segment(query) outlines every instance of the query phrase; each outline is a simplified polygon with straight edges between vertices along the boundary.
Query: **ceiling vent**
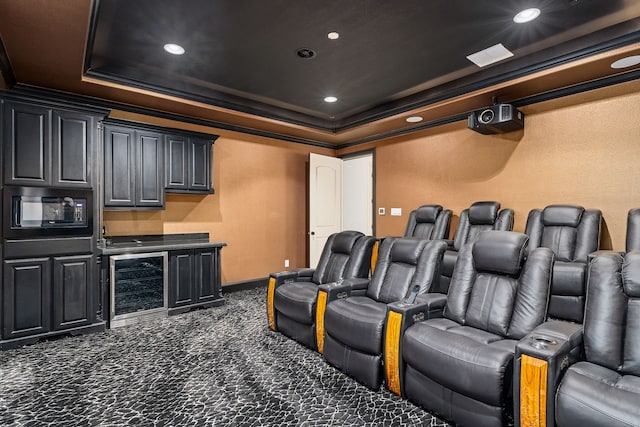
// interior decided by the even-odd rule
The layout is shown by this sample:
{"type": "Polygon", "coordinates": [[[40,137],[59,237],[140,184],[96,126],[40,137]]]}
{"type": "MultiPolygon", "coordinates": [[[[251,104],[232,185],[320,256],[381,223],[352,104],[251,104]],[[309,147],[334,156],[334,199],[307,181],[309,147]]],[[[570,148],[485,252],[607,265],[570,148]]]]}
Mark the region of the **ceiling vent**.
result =
{"type": "Polygon", "coordinates": [[[296,51],[297,56],[304,59],[310,59],[316,56],[316,52],[311,49],[307,48],[301,48],[296,51]]]}

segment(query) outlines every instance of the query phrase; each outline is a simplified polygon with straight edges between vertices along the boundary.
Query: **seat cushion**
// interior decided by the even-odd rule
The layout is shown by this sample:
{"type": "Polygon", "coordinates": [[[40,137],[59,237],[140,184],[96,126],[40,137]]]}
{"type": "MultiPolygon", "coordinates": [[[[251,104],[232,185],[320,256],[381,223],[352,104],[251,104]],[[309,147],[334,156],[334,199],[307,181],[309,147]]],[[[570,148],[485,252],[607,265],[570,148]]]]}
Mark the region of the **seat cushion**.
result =
{"type": "Polygon", "coordinates": [[[504,339],[498,335],[461,325],[449,319],[434,319],[418,323],[408,328],[403,338],[403,358],[411,367],[450,390],[495,407],[504,405],[503,390],[506,394],[511,387],[512,379],[513,360],[517,341],[504,339]]]}
{"type": "Polygon", "coordinates": [[[327,306],[325,313],[325,329],[326,333],[341,343],[359,351],[374,355],[382,353],[382,337],[387,305],[363,296],[353,296],[348,298],[331,301],[327,306]]]}
{"type": "Polygon", "coordinates": [[[578,362],[568,369],[558,389],[556,396],[556,416],[559,426],[600,426],[604,427],[640,425],[640,377],[632,376],[621,376],[617,372],[604,367],[587,362],[578,362]]]}
{"type": "Polygon", "coordinates": [[[315,308],[318,286],[312,282],[292,282],[286,283],[276,288],[274,298],[274,306],[277,311],[300,323],[311,325],[315,323],[315,308]]]}

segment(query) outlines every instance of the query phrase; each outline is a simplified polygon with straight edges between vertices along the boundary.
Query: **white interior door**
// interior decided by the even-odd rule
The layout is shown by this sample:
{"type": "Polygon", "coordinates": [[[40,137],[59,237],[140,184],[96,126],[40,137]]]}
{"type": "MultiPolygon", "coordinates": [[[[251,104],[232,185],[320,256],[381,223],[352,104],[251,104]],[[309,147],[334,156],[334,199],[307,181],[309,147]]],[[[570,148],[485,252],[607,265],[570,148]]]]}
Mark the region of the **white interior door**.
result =
{"type": "Polygon", "coordinates": [[[359,231],[367,235],[373,235],[373,153],[367,153],[354,157],[343,158],[343,203],[342,207],[343,211],[343,230],[354,230],[359,231]]]}
{"type": "Polygon", "coordinates": [[[342,230],[342,159],[331,157],[311,153],[309,160],[309,259],[310,267],[316,267],[326,241],[330,235],[342,230]]]}

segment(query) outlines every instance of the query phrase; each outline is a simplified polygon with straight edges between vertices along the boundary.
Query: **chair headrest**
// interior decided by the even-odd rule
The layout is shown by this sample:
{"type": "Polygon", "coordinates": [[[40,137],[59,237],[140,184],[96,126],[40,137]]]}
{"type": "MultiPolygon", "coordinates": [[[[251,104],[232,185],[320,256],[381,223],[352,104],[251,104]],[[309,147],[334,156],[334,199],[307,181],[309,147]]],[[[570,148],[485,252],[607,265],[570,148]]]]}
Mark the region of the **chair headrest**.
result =
{"type": "Polygon", "coordinates": [[[416,221],[422,223],[434,223],[437,217],[443,208],[441,205],[423,205],[416,209],[416,221]]]}
{"type": "Polygon", "coordinates": [[[394,241],[393,245],[390,251],[390,262],[401,262],[413,265],[416,265],[424,247],[428,241],[409,238],[399,238],[394,241]]]}
{"type": "Polygon", "coordinates": [[[474,265],[477,271],[502,273],[512,275],[518,274],[521,268],[525,254],[525,250],[528,243],[528,236],[521,233],[509,231],[487,231],[479,234],[475,242],[472,250],[474,265]]]}
{"type": "Polygon", "coordinates": [[[581,221],[581,217],[584,211],[584,208],[580,206],[564,205],[550,205],[543,209],[542,216],[542,221],[544,225],[551,226],[564,226],[577,227],[581,221]]]}
{"type": "Polygon", "coordinates": [[[633,298],[640,298],[640,251],[634,251],[626,254],[622,270],[623,287],[626,295],[633,298]]]}
{"type": "Polygon", "coordinates": [[[472,204],[469,209],[468,213],[469,223],[475,225],[483,225],[487,224],[490,225],[494,224],[500,207],[500,203],[491,201],[486,201],[482,202],[477,202],[472,204]]]}
{"type": "Polygon", "coordinates": [[[339,253],[350,254],[353,247],[355,243],[360,237],[365,235],[363,233],[356,231],[343,231],[336,234],[334,240],[331,247],[332,252],[339,253]]]}

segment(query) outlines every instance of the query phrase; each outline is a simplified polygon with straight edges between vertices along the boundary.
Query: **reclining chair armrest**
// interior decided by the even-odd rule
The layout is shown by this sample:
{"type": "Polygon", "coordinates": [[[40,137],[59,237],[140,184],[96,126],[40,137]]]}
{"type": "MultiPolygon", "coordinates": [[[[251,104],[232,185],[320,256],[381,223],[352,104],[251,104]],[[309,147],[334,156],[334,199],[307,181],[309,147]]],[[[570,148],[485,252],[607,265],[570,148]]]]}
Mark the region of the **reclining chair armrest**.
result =
{"type": "Polygon", "coordinates": [[[549,321],[540,325],[519,341],[516,347],[514,386],[514,405],[515,425],[543,425],[551,427],[555,426],[555,393],[562,376],[568,367],[579,359],[581,351],[583,330],[581,324],[559,321],[549,321]]]}
{"type": "Polygon", "coordinates": [[[433,293],[419,295],[414,303],[399,301],[388,304],[383,339],[385,376],[387,387],[390,391],[398,395],[404,395],[404,385],[402,381],[404,374],[404,364],[402,358],[402,337],[407,328],[416,323],[432,318],[441,317],[446,299],[446,295],[433,293]]]}
{"type": "Polygon", "coordinates": [[[322,284],[318,286],[318,293],[325,292],[327,296],[327,302],[339,299],[350,297],[352,289],[350,284],[346,281],[342,282],[343,283],[335,282],[322,284]]]}
{"type": "Polygon", "coordinates": [[[296,281],[311,281],[315,269],[301,268],[291,270],[272,273],[270,274],[268,282],[267,299],[267,315],[269,328],[274,331],[278,331],[277,324],[277,318],[274,306],[275,291],[277,287],[285,283],[296,281]]]}
{"type": "Polygon", "coordinates": [[[590,264],[593,259],[598,256],[608,253],[616,253],[624,257],[625,253],[624,251],[620,251],[606,250],[602,249],[604,250],[599,250],[589,253],[587,257],[587,264],[590,264]]]}
{"type": "Polygon", "coordinates": [[[351,286],[349,281],[345,281],[341,283],[334,282],[332,283],[321,284],[318,288],[316,300],[315,322],[316,336],[316,343],[318,352],[322,354],[324,347],[324,333],[325,335],[324,321],[326,306],[328,302],[338,299],[346,298],[351,295],[351,286]]]}
{"type": "Polygon", "coordinates": [[[305,281],[306,278],[310,282],[315,272],[315,268],[297,268],[299,269],[290,270],[297,274],[298,281],[305,281]]]}
{"type": "Polygon", "coordinates": [[[442,240],[447,244],[447,250],[455,250],[454,240],[450,239],[446,239],[442,240]]]}
{"type": "Polygon", "coordinates": [[[351,291],[350,295],[357,296],[364,296],[368,288],[370,282],[370,278],[350,278],[348,279],[344,279],[343,284],[350,286],[351,291]]]}

